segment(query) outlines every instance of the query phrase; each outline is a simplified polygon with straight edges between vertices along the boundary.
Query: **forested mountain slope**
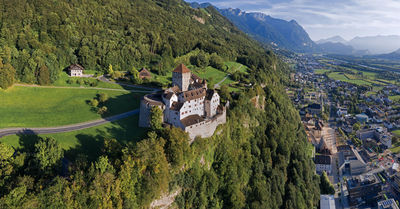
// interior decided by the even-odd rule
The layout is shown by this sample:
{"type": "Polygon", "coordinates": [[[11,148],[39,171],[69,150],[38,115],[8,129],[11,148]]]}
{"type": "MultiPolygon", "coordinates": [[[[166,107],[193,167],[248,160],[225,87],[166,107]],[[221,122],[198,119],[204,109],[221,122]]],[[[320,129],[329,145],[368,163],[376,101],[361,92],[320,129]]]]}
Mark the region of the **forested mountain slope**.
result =
{"type": "Polygon", "coordinates": [[[179,129],[153,127],[146,138],[137,143],[121,144],[114,139],[102,138],[96,162],[91,162],[84,152],[62,150],[55,140],[20,135],[20,147],[16,149],[0,142],[0,208],[147,208],[153,200],[171,191],[180,191],[174,204],[179,208],[311,208],[317,206],[319,197],[318,178],[314,173],[314,166],[307,152],[306,137],[297,112],[292,106],[283,89],[282,83],[286,80],[288,70],[272,52],[266,51],[236,28],[213,8],[193,9],[181,0],[6,0],[2,3],[0,44],[2,60],[4,64],[0,70],[15,68],[17,81],[35,83],[43,79],[56,80],[64,68],[73,63],[80,63],[87,69],[102,71],[110,64],[121,71],[136,67],[147,66],[157,73],[169,73],[175,64],[173,59],[197,48],[209,54],[216,53],[225,60],[237,61],[251,68],[248,77],[254,87],[235,94],[230,94],[226,88],[221,88],[220,94],[223,102],[230,101],[231,106],[228,112],[228,122],[217,130],[220,134],[208,139],[198,139],[192,144],[188,145],[188,136],[179,129]]]}

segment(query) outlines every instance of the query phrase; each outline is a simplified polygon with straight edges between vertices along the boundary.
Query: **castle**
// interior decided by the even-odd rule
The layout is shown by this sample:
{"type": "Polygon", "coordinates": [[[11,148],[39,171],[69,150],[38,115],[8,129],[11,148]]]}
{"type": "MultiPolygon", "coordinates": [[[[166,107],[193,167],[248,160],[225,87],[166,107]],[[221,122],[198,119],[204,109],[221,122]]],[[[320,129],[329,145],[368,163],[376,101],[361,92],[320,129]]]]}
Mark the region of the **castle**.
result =
{"type": "Polygon", "coordinates": [[[192,140],[197,136],[204,137],[211,137],[214,133],[218,125],[226,123],[226,108],[220,104],[220,96],[215,90],[207,89],[207,83],[189,70],[185,65],[181,64],[172,72],[172,87],[157,93],[145,95],[141,100],[139,122],[139,127],[149,127],[149,120],[151,112],[151,108],[155,106],[159,107],[163,112],[163,123],[178,127],[187,132],[192,140]]]}

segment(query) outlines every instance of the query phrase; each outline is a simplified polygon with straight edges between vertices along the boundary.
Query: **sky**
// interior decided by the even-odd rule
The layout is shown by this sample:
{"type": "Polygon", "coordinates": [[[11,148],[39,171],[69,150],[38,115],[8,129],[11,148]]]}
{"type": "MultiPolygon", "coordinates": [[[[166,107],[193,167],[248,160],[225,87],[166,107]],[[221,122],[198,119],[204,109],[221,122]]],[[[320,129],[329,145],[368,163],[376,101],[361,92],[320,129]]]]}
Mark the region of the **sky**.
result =
{"type": "MultiPolygon", "coordinates": [[[[345,39],[349,40],[357,36],[394,35],[400,35],[400,0],[197,0],[201,3],[208,2],[220,8],[238,8],[247,12],[261,12],[276,18],[288,20],[296,20],[309,34],[312,40],[316,41],[320,39],[340,35],[345,39]]],[[[188,0],[187,1],[192,2],[195,0],[188,0]]]]}

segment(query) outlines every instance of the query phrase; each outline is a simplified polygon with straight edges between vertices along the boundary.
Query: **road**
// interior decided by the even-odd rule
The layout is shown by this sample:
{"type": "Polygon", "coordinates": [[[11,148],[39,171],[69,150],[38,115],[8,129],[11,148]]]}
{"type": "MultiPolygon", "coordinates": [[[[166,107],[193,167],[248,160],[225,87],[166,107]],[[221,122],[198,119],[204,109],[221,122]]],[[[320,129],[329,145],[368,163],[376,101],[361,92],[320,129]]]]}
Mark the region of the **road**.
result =
{"type": "Polygon", "coordinates": [[[221,83],[223,83],[230,75],[231,74],[227,74],[221,81],[214,85],[214,88],[219,88],[221,83]]]}
{"type": "Polygon", "coordinates": [[[54,127],[32,128],[12,128],[0,129],[0,138],[4,136],[18,134],[46,134],[61,133],[68,132],[85,129],[97,126],[111,122],[126,118],[139,113],[139,109],[135,109],[135,110],[105,118],[81,123],[69,125],[54,127]]]}

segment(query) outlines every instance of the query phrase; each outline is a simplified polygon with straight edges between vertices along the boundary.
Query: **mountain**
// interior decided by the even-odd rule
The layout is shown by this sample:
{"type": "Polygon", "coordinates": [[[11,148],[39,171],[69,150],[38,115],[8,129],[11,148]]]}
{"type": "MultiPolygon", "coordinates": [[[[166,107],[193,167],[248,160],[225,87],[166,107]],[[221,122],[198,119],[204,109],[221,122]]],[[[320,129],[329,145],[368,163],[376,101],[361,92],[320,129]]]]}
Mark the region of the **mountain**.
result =
{"type": "Polygon", "coordinates": [[[356,37],[353,39],[349,41],[349,46],[350,45],[356,50],[367,50],[372,54],[385,54],[390,53],[400,48],[400,36],[394,35],[390,35],[392,36],[376,36],[360,37],[356,37]]]}
{"type": "Polygon", "coordinates": [[[347,41],[340,36],[334,36],[326,39],[322,39],[315,42],[318,44],[331,43],[336,43],[347,44],[347,41]]]}
{"type": "MultiPolygon", "coordinates": [[[[63,140],[56,134],[53,140],[23,134],[17,135],[12,147],[0,141],[1,160],[0,173],[0,208],[149,208],[153,200],[163,197],[159,202],[175,201],[171,207],[178,208],[317,208],[319,203],[319,178],[315,172],[306,135],[298,113],[285,93],[284,82],[288,82],[289,68],[278,57],[242,32],[212,7],[194,9],[181,0],[15,0],[2,2],[0,42],[1,73],[5,64],[15,69],[15,77],[22,83],[34,84],[43,78],[58,81],[65,67],[77,63],[89,70],[104,73],[109,66],[124,71],[145,66],[157,76],[169,75],[177,64],[196,60],[205,65],[198,72],[211,73],[208,64],[214,62],[235,61],[248,67],[248,73],[238,76],[250,81],[252,87],[244,87],[238,92],[233,92],[225,85],[218,91],[223,102],[230,103],[227,115],[227,123],[217,128],[219,134],[206,139],[198,138],[190,144],[187,134],[178,128],[162,127],[156,115],[159,109],[151,113],[159,128],[141,129],[138,134],[143,136],[140,140],[120,138],[127,131],[137,127],[137,117],[133,117],[123,126],[110,127],[109,134],[102,131],[79,133],[77,144],[61,148],[58,142],[63,140]]],[[[114,107],[124,106],[127,101],[112,97],[114,107]]],[[[141,93],[127,94],[129,101],[140,100],[141,93]]],[[[9,74],[0,73],[0,82],[9,74]]],[[[77,97],[77,102],[86,103],[85,99],[77,97]]],[[[13,89],[4,91],[13,95],[13,89]]]]}
{"type": "Polygon", "coordinates": [[[391,53],[386,54],[382,54],[378,55],[370,56],[369,57],[381,59],[396,60],[400,60],[400,49],[397,50],[391,53]]]}
{"type": "Polygon", "coordinates": [[[354,53],[354,48],[351,46],[344,44],[340,42],[321,42],[323,43],[319,43],[318,45],[322,52],[330,54],[337,54],[350,55],[354,53]]]}
{"type": "Polygon", "coordinates": [[[269,44],[276,47],[288,49],[297,52],[312,52],[317,51],[317,45],[312,41],[307,33],[295,20],[287,21],[280,19],[274,18],[268,15],[261,13],[249,13],[242,11],[239,9],[218,9],[219,12],[233,22],[237,27],[257,40],[263,43],[269,44]]]}

